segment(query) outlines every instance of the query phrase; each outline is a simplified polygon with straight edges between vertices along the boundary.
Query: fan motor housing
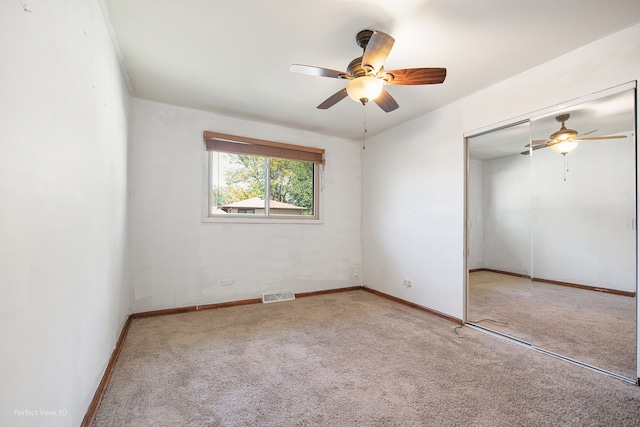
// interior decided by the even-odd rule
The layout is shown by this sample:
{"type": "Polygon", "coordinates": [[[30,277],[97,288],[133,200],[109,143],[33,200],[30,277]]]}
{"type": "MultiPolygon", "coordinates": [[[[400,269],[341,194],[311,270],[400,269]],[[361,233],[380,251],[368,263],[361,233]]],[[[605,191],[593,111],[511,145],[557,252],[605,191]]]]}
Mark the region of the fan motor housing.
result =
{"type": "Polygon", "coordinates": [[[363,49],[363,51],[366,47],[373,33],[373,31],[369,30],[362,30],[356,35],[356,39],[357,45],[363,49]]]}
{"type": "Polygon", "coordinates": [[[347,67],[347,72],[354,78],[361,77],[367,75],[366,71],[362,66],[362,56],[351,61],[347,67]]]}

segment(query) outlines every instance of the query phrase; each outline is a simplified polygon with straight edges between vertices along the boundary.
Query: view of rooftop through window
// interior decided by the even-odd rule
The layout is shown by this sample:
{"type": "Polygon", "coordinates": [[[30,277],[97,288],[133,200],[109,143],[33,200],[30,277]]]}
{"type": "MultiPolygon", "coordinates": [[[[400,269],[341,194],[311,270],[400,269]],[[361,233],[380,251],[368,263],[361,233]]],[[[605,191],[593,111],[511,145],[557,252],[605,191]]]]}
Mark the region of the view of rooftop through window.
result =
{"type": "Polygon", "coordinates": [[[310,162],[260,156],[210,151],[210,216],[231,214],[244,215],[294,215],[313,216],[315,203],[314,198],[314,163],[310,162]],[[267,207],[265,200],[270,200],[267,207]]]}

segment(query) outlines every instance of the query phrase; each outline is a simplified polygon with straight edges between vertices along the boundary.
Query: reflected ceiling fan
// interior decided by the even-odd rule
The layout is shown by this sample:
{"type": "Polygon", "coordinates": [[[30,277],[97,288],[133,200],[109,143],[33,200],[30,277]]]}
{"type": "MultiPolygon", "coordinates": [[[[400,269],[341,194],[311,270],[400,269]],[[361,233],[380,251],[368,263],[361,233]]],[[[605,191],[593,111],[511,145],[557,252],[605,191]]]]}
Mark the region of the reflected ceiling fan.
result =
{"type": "Polygon", "coordinates": [[[561,122],[561,128],[550,136],[548,140],[535,140],[525,146],[531,149],[520,153],[527,156],[532,151],[544,148],[549,147],[556,152],[565,155],[579,146],[579,142],[591,140],[600,140],[626,138],[626,135],[590,137],[583,137],[597,131],[597,129],[579,135],[576,130],[566,128],[565,123],[570,117],[569,112],[556,117],[556,121],[561,122]]]}
{"type": "Polygon", "coordinates": [[[317,76],[344,79],[348,80],[346,87],[337,92],[316,107],[320,109],[328,109],[343,99],[348,96],[364,105],[369,101],[373,100],[384,112],[390,112],[400,107],[392,96],[382,87],[386,85],[422,85],[443,83],[446,77],[446,68],[413,68],[388,71],[384,70],[383,64],[390,52],[395,41],[393,37],[380,31],[363,30],[357,34],[356,39],[357,45],[363,49],[363,55],[351,61],[348,66],[346,71],[340,71],[307,65],[295,64],[290,66],[289,71],[317,76]]]}

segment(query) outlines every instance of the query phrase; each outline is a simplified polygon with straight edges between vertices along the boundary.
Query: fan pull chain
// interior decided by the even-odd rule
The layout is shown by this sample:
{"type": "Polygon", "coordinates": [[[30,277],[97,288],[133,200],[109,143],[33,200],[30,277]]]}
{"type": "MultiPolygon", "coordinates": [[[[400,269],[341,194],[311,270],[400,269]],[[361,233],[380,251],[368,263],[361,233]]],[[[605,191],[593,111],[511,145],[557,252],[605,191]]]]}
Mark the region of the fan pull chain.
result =
{"type": "Polygon", "coordinates": [[[566,175],[569,171],[569,166],[568,159],[565,152],[564,156],[563,154],[564,160],[564,167],[563,176],[565,182],[566,180],[566,175]]]}
{"type": "Polygon", "coordinates": [[[366,104],[363,104],[363,143],[362,147],[364,151],[366,149],[365,144],[367,129],[367,123],[366,108],[366,104]]]}

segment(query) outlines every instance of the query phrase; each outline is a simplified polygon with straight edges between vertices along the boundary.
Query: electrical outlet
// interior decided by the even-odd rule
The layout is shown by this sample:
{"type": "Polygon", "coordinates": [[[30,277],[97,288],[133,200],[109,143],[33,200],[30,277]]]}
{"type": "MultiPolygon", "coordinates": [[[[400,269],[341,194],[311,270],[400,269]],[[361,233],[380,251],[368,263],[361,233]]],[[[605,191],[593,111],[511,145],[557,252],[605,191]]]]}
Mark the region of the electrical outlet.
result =
{"type": "Polygon", "coordinates": [[[403,283],[405,287],[411,287],[412,285],[411,280],[407,279],[405,279],[403,283]]]}

